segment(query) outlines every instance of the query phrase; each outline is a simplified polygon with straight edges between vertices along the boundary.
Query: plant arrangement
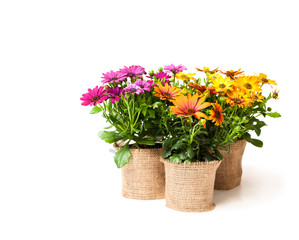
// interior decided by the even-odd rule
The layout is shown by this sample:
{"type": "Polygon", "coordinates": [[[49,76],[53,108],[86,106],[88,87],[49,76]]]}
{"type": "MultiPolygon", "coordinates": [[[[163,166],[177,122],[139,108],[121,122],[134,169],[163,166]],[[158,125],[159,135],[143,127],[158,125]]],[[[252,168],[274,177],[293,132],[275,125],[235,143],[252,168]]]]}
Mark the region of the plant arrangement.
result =
{"type": "Polygon", "coordinates": [[[205,74],[205,78],[195,78],[196,73],[190,73],[186,74],[182,72],[173,75],[173,86],[160,86],[155,88],[156,92],[168,91],[170,94],[176,87],[176,94],[180,89],[180,94],[166,99],[172,103],[169,105],[168,114],[163,116],[167,118],[164,122],[168,123],[167,130],[169,135],[164,138],[163,145],[164,151],[162,157],[173,162],[187,162],[202,161],[223,160],[223,155],[219,150],[229,151],[230,144],[238,140],[244,139],[249,142],[258,147],[263,147],[262,141],[257,139],[252,138],[250,132],[254,130],[258,137],[261,133],[261,128],[267,124],[258,118],[261,116],[280,117],[279,113],[271,111],[267,104],[270,99],[277,99],[279,91],[275,90],[270,93],[266,98],[263,94],[262,88],[268,84],[272,89],[276,82],[267,78],[267,75],[260,73],[259,75],[245,76],[241,70],[223,72],[217,69],[211,70],[205,67],[197,70],[205,74]]]}
{"type": "Polygon", "coordinates": [[[242,138],[258,147],[263,147],[262,141],[251,137],[251,131],[255,132],[258,137],[261,133],[261,128],[267,124],[259,118],[263,116],[280,117],[279,113],[271,111],[267,104],[270,99],[278,99],[279,91],[272,87],[277,83],[262,73],[250,76],[245,75],[241,69],[234,71],[221,71],[217,68],[212,70],[206,67],[197,70],[205,74],[203,78],[195,77],[197,73],[183,73],[187,68],[182,65],[176,66],[172,64],[155,71],[151,71],[147,74],[144,68],[140,66],[125,67],[117,71],[111,71],[103,74],[102,81],[102,86],[91,89],[81,97],[83,106],[93,105],[92,114],[101,113],[110,125],[104,131],[99,131],[99,137],[109,143],[113,143],[117,146],[121,142],[123,147],[115,154],[115,161],[118,167],[123,167],[131,157],[130,148],[154,148],[162,146],[165,150],[162,157],[174,162],[187,162],[220,160],[224,157],[219,150],[229,151],[230,144],[242,138]],[[272,91],[268,96],[264,96],[262,89],[266,86],[270,86],[272,91]]]}

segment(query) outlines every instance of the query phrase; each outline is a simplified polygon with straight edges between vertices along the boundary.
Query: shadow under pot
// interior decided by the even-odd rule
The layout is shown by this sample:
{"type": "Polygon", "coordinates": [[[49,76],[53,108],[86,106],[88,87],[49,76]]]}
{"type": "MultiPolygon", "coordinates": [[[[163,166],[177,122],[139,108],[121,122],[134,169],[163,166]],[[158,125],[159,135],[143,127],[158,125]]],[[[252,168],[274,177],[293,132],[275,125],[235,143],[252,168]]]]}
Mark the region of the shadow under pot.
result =
{"type": "MultiPolygon", "coordinates": [[[[121,168],[122,174],[122,196],[131,199],[144,200],[165,199],[165,176],[164,165],[160,162],[160,158],[163,151],[163,148],[152,148],[142,149],[130,148],[131,156],[127,164],[121,168]]],[[[118,147],[114,147],[117,152],[120,148],[118,147]]]]}
{"type": "Polygon", "coordinates": [[[213,198],[215,177],[216,171],[221,161],[200,162],[184,163],[176,163],[165,160],[161,158],[161,161],[164,162],[165,167],[166,181],[165,197],[166,201],[166,207],[176,210],[184,212],[202,212],[214,210],[215,206],[213,202],[213,198]]]}
{"type": "Polygon", "coordinates": [[[215,189],[218,190],[229,190],[234,188],[240,185],[242,176],[242,159],[246,145],[246,140],[240,140],[231,144],[230,151],[228,155],[226,151],[220,150],[221,153],[224,157],[218,169],[217,168],[215,183],[215,189]]]}

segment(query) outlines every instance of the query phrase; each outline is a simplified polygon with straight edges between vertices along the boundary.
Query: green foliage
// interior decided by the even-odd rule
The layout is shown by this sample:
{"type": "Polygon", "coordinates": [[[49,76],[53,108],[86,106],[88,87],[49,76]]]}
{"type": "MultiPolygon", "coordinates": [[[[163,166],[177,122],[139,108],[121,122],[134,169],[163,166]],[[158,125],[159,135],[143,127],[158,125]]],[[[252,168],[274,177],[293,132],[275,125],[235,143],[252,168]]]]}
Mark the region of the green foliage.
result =
{"type": "Polygon", "coordinates": [[[266,113],[266,115],[271,117],[274,118],[278,118],[282,116],[277,112],[269,112],[271,113],[266,113]]]}
{"type": "Polygon", "coordinates": [[[100,131],[98,134],[99,137],[103,140],[108,143],[112,143],[116,142],[121,139],[121,136],[117,133],[114,131],[100,131]]]}
{"type": "Polygon", "coordinates": [[[130,149],[129,150],[129,145],[128,143],[118,151],[115,153],[114,160],[118,168],[122,168],[124,165],[128,163],[131,156],[130,149]]]}
{"type": "Polygon", "coordinates": [[[90,112],[90,114],[96,114],[102,111],[102,108],[98,106],[94,106],[90,112]]]}

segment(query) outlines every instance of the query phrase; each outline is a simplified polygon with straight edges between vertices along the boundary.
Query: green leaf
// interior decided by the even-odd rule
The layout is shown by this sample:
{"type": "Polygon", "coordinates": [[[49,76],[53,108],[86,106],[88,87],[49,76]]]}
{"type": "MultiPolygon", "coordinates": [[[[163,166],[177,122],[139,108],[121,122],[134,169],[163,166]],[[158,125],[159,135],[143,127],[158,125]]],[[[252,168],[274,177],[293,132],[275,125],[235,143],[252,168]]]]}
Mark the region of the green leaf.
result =
{"type": "Polygon", "coordinates": [[[118,151],[115,153],[114,160],[118,168],[122,168],[124,165],[128,163],[131,156],[130,149],[129,150],[129,145],[128,143],[118,151]]]}
{"type": "Polygon", "coordinates": [[[277,112],[269,112],[271,113],[267,113],[265,114],[273,118],[278,118],[282,116],[277,112]]]}
{"type": "Polygon", "coordinates": [[[194,157],[194,152],[192,148],[190,147],[189,147],[186,152],[186,154],[190,160],[191,159],[194,157]]]}
{"type": "Polygon", "coordinates": [[[113,125],[110,125],[110,126],[103,128],[105,129],[109,129],[113,127],[113,125]]]}
{"type": "Polygon", "coordinates": [[[138,144],[151,145],[155,145],[155,144],[154,140],[142,139],[136,139],[136,141],[138,144]]]}
{"type": "Polygon", "coordinates": [[[151,106],[154,108],[159,108],[159,105],[162,105],[162,102],[156,102],[151,106]]]}
{"type": "Polygon", "coordinates": [[[179,149],[183,147],[185,145],[182,140],[180,140],[176,142],[171,148],[171,150],[175,149],[179,149]]]}
{"type": "Polygon", "coordinates": [[[171,155],[171,149],[169,149],[165,150],[162,154],[162,157],[165,159],[171,155]]]}
{"type": "Polygon", "coordinates": [[[148,109],[148,112],[151,118],[155,118],[155,111],[151,109],[148,109]]]}
{"type": "Polygon", "coordinates": [[[176,154],[172,156],[168,159],[172,162],[178,162],[176,163],[181,162],[182,162],[181,158],[176,154]]]}
{"type": "Polygon", "coordinates": [[[100,131],[98,134],[99,137],[103,140],[108,143],[113,143],[121,139],[121,136],[117,133],[113,131],[100,131]]]}
{"type": "Polygon", "coordinates": [[[185,154],[187,153],[182,152],[178,154],[181,159],[184,160],[188,158],[189,157],[185,154]]]}
{"type": "Polygon", "coordinates": [[[169,138],[165,139],[162,143],[162,147],[165,148],[170,148],[171,144],[173,139],[172,138],[169,138]]]}
{"type": "Polygon", "coordinates": [[[261,147],[259,148],[263,147],[263,142],[262,141],[257,139],[252,139],[251,137],[250,143],[257,147],[261,147]]]}
{"type": "Polygon", "coordinates": [[[102,111],[102,108],[98,107],[99,106],[94,106],[90,112],[90,114],[96,114],[102,111]]]}
{"type": "Polygon", "coordinates": [[[219,147],[221,150],[228,151],[230,149],[228,148],[230,147],[226,146],[223,145],[219,147]]]}
{"type": "Polygon", "coordinates": [[[218,160],[222,160],[223,158],[222,154],[217,150],[215,150],[215,156],[216,156],[218,160]]]}

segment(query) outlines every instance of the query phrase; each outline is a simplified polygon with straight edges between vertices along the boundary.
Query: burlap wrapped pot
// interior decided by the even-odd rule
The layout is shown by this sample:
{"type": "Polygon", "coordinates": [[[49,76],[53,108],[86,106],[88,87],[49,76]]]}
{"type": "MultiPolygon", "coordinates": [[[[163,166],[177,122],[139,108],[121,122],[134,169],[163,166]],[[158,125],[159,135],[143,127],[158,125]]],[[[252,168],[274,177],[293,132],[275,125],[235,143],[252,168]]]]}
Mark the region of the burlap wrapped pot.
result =
{"type": "Polygon", "coordinates": [[[239,185],[240,185],[241,181],[242,173],[242,158],[245,148],[246,144],[246,140],[239,140],[232,144],[231,145],[229,154],[225,151],[220,150],[224,157],[216,173],[215,186],[214,188],[217,190],[229,190],[234,188],[239,185]]]}
{"type": "Polygon", "coordinates": [[[202,162],[184,163],[175,163],[165,160],[161,158],[161,161],[164,162],[165,167],[166,181],[165,197],[166,201],[166,207],[176,210],[184,212],[203,212],[212,210],[216,207],[213,201],[214,184],[216,171],[221,161],[202,162]]]}
{"type": "MultiPolygon", "coordinates": [[[[121,168],[122,172],[122,196],[126,198],[133,199],[144,200],[165,199],[165,172],[163,163],[159,162],[163,149],[161,148],[156,148],[140,149],[130,148],[131,155],[132,155],[128,162],[125,166],[121,168]]],[[[118,151],[120,149],[117,147],[114,148],[118,151]]]]}

